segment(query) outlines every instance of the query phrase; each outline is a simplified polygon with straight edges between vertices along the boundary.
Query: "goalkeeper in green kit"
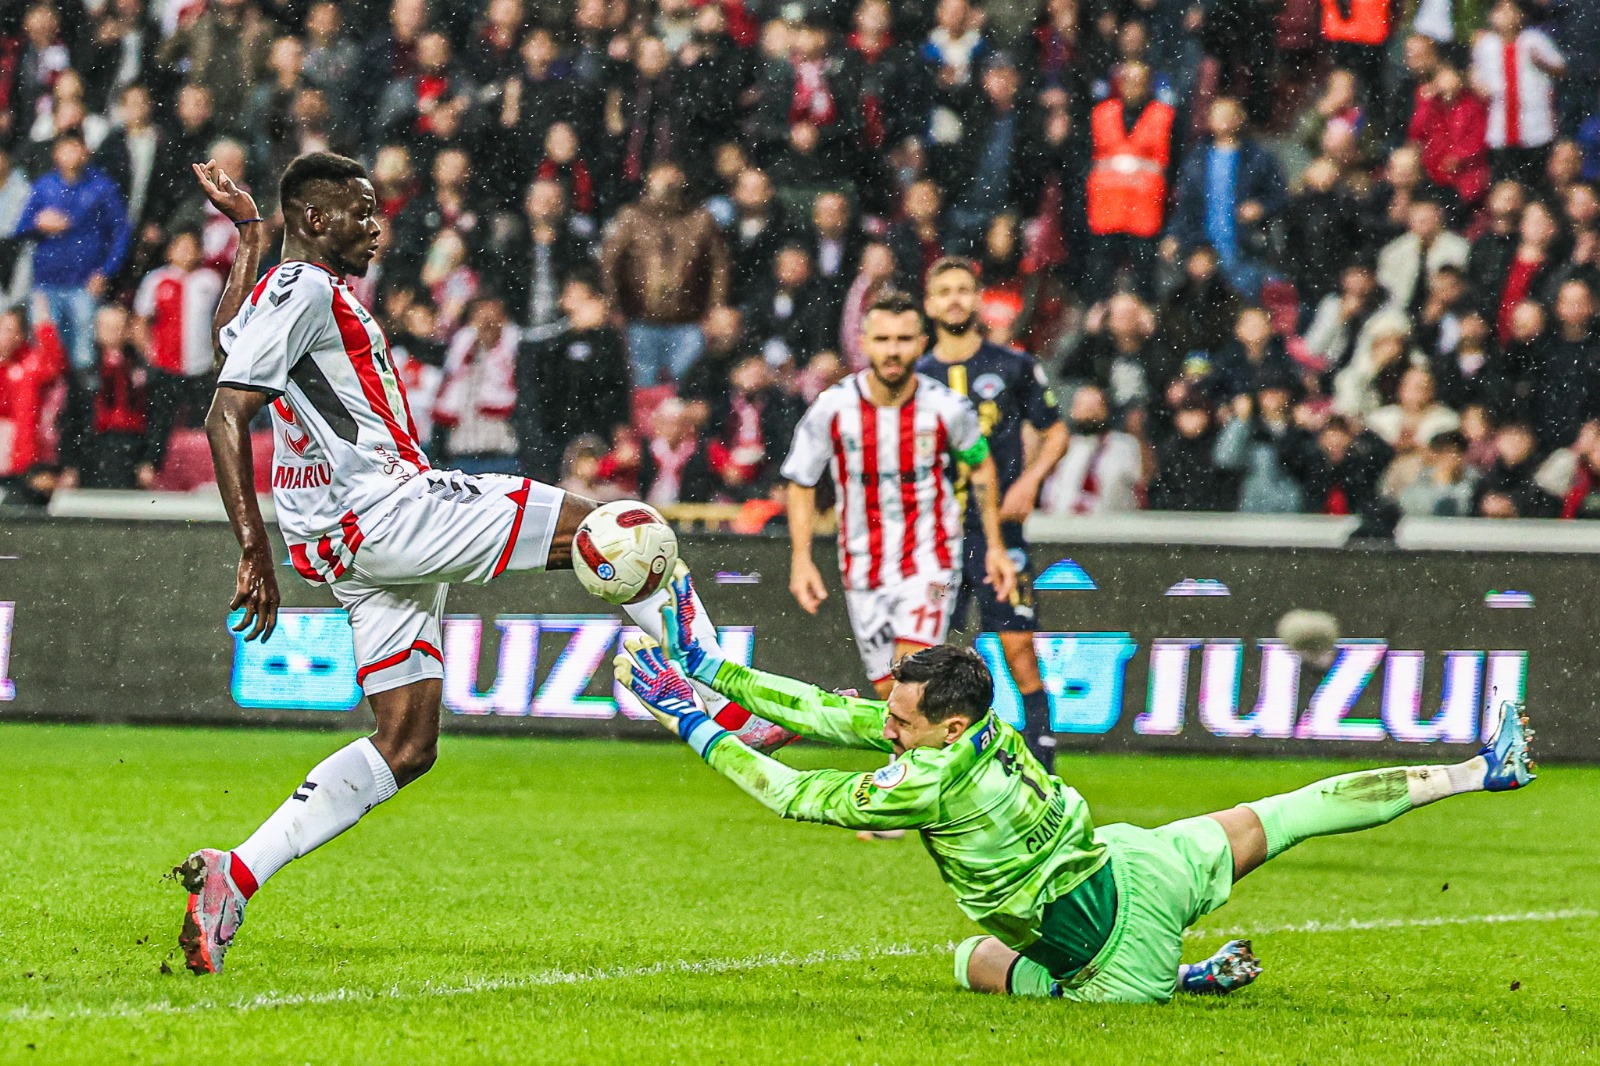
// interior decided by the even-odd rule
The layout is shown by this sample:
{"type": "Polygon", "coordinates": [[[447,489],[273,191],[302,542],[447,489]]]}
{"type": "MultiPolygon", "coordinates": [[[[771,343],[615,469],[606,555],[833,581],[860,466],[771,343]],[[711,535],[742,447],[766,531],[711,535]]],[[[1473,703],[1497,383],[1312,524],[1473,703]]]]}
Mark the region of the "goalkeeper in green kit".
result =
{"type": "Polygon", "coordinates": [[[949,644],[928,648],[900,659],[887,701],[859,699],[710,657],[690,635],[694,609],[688,573],[680,566],[664,616],[663,647],[646,637],[630,638],[615,663],[618,679],[709,764],[782,817],[859,829],[916,829],[962,909],[988,934],[967,939],[955,951],[955,976],[962,987],[975,991],[1112,1002],[1167,1002],[1176,991],[1225,992],[1249,983],[1261,970],[1246,941],[1233,941],[1206,962],[1181,965],[1182,931],[1227,901],[1234,882],[1303,839],[1379,826],[1414,808],[1463,792],[1514,790],[1534,780],[1524,719],[1507,703],[1495,738],[1472,760],[1453,765],[1380,769],[1340,775],[1292,792],[1152,829],[1116,824],[1095,828],[1083,797],[1032,758],[1020,734],[991,711],[992,678],[978,654],[949,644]],[[701,711],[687,677],[708,685],[754,713],[815,740],[894,753],[893,761],[874,773],[794,769],[748,748],[701,711]]]}

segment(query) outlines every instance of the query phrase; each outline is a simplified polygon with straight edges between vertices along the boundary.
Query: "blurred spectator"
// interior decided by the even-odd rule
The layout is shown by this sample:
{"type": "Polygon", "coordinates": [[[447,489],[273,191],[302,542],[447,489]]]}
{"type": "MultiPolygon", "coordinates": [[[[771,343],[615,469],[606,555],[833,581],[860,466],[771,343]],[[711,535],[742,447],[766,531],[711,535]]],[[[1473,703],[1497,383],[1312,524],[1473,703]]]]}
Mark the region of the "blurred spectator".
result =
{"type": "Polygon", "coordinates": [[[1572,280],[1561,286],[1555,302],[1556,329],[1543,350],[1533,395],[1534,428],[1541,445],[1546,451],[1573,442],[1584,424],[1600,415],[1600,339],[1596,330],[1596,310],[1593,293],[1584,281],[1572,280]]]}
{"type": "Polygon", "coordinates": [[[462,240],[468,263],[476,261],[488,236],[488,226],[473,195],[471,162],[467,153],[457,148],[447,148],[434,156],[431,172],[431,191],[411,199],[392,221],[393,244],[400,254],[396,265],[399,275],[407,280],[416,280],[422,269],[422,255],[442,230],[453,230],[462,240]]]}
{"type": "Polygon", "coordinates": [[[847,290],[853,279],[852,270],[860,261],[865,239],[859,230],[852,225],[850,201],[843,193],[825,192],[815,198],[812,206],[811,225],[805,245],[819,289],[825,296],[828,317],[836,321],[843,306],[847,290]]]}
{"type": "Polygon", "coordinates": [[[222,291],[223,277],[203,266],[199,234],[186,231],[174,234],[167,244],[166,265],[146,275],[135,296],[133,333],[144,352],[148,370],[145,386],[149,439],[143,459],[153,467],[160,466],[173,426],[199,427],[203,423],[214,386],[212,316],[222,291]]]}
{"type": "Polygon", "coordinates": [[[523,339],[517,359],[516,390],[517,423],[523,470],[547,478],[574,439],[585,433],[607,434],[628,420],[630,389],[627,355],[621,334],[609,324],[609,309],[594,280],[577,273],[566,281],[561,291],[560,308],[564,316],[556,333],[523,339]]]}
{"type": "Polygon", "coordinates": [[[1489,104],[1487,141],[1496,178],[1513,178],[1528,184],[1536,183],[1543,172],[1548,148],[1556,133],[1554,78],[1565,73],[1565,61],[1551,39],[1541,30],[1528,28],[1520,0],[1495,0],[1488,17],[1489,32],[1480,35],[1473,44],[1471,77],[1475,86],[1489,104]]]}
{"type": "Polygon", "coordinates": [[[1377,408],[1367,418],[1367,427],[1401,456],[1417,453],[1439,433],[1458,431],[1461,421],[1457,413],[1436,400],[1434,377],[1429,370],[1421,366],[1410,366],[1399,380],[1396,403],[1377,408]]]}
{"type": "Polygon", "coordinates": [[[838,319],[831,306],[825,286],[813,279],[811,262],[804,248],[798,245],[789,245],[780,249],[774,261],[770,277],[756,287],[745,312],[748,333],[772,366],[803,366],[813,354],[825,347],[838,319]]]}
{"type": "Polygon", "coordinates": [[[920,290],[928,268],[945,254],[945,242],[940,228],[941,196],[938,186],[930,180],[919,180],[909,185],[902,198],[903,217],[890,227],[887,237],[898,272],[898,285],[910,291],[920,290]]]}
{"type": "Polygon", "coordinates": [[[310,84],[322,90],[342,124],[353,119],[347,97],[356,80],[361,51],[346,33],[339,5],[331,0],[319,0],[310,6],[306,16],[306,52],[302,68],[303,75],[310,84]]]}
{"type": "Polygon", "coordinates": [[[1210,144],[1191,153],[1180,172],[1172,224],[1174,255],[1204,241],[1217,250],[1225,272],[1234,288],[1248,299],[1256,299],[1268,272],[1264,259],[1268,243],[1268,230],[1287,204],[1285,184],[1279,166],[1267,150],[1243,134],[1247,115],[1239,101],[1224,97],[1212,104],[1209,116],[1210,144]]]}
{"type": "Polygon", "coordinates": [[[843,363],[851,372],[866,369],[868,361],[860,348],[861,321],[866,310],[881,292],[895,284],[896,266],[894,255],[887,244],[873,243],[865,247],[860,258],[860,268],[847,290],[838,336],[843,349],[843,363]]]}
{"type": "Polygon", "coordinates": [[[1067,385],[1094,384],[1119,414],[1142,406],[1152,394],[1152,382],[1164,382],[1172,376],[1151,340],[1156,324],[1153,314],[1137,297],[1127,293],[1119,293],[1106,302],[1091,309],[1085,321],[1085,334],[1080,343],[1062,359],[1057,374],[1067,385]]]}
{"type": "Polygon", "coordinates": [[[704,343],[699,324],[710,308],[727,303],[729,270],[727,249],[709,212],[688,204],[683,170],[672,163],[652,167],[643,200],[620,211],[601,252],[607,296],[628,321],[628,339],[636,385],[649,385],[679,379],[698,356],[704,343]]]}
{"type": "Polygon", "coordinates": [[[718,493],[737,503],[766,496],[779,481],[779,469],[804,409],[797,399],[778,388],[771,369],[762,357],[751,354],[735,365],[730,379],[731,391],[725,403],[713,407],[707,429],[706,456],[718,493]]]}
{"type": "Polygon", "coordinates": [[[1397,500],[1403,515],[1430,517],[1458,517],[1471,515],[1479,476],[1466,462],[1467,444],[1465,437],[1458,431],[1445,431],[1435,435],[1428,441],[1426,463],[1422,475],[1402,489],[1397,500]]]}
{"type": "Polygon", "coordinates": [[[1140,62],[1121,66],[1117,83],[1119,94],[1096,105],[1091,118],[1094,163],[1087,184],[1088,225],[1096,240],[1087,265],[1092,277],[1087,298],[1097,301],[1112,292],[1119,269],[1127,265],[1134,290],[1146,300],[1153,299],[1158,236],[1163,225],[1176,112],[1172,106],[1151,96],[1151,70],[1140,62]]]}
{"type": "Polygon", "coordinates": [[[94,164],[116,183],[121,192],[129,224],[143,243],[156,244],[160,242],[162,229],[177,201],[172,187],[188,161],[178,154],[178,144],[168,131],[155,125],[151,93],[146,86],[136,83],[123,89],[120,99],[122,126],[107,137],[95,154],[94,164]]]}
{"type": "Polygon", "coordinates": [[[33,323],[31,333],[23,310],[19,308],[0,309],[0,417],[0,478],[20,477],[44,457],[44,430],[43,416],[47,390],[64,374],[66,362],[57,331],[50,317],[44,296],[36,294],[32,304],[33,323]]]}
{"type": "Polygon", "coordinates": [[[236,116],[242,113],[250,87],[265,69],[272,42],[273,26],[262,14],[253,0],[210,0],[193,20],[182,24],[167,40],[160,51],[160,60],[166,67],[184,70],[187,78],[206,88],[217,111],[222,114],[236,116]]]}
{"type": "Polygon", "coordinates": [[[750,297],[757,286],[767,275],[779,248],[797,235],[786,219],[783,208],[766,173],[753,167],[741,171],[735,179],[732,192],[733,220],[728,237],[730,250],[730,300],[737,304],[750,297]]]}
{"type": "Polygon", "coordinates": [[[481,276],[470,265],[465,241],[456,229],[444,228],[438,231],[428,246],[419,279],[428,292],[430,301],[438,310],[438,336],[450,336],[464,323],[469,307],[479,294],[481,276]]]}
{"type": "Polygon", "coordinates": [[[105,295],[108,279],[118,270],[129,247],[130,233],[122,198],[114,182],[99,169],[89,165],[89,149],[80,134],[68,132],[57,138],[52,154],[56,168],[34,183],[16,232],[34,239],[33,278],[48,302],[52,320],[58,324],[63,345],[74,368],[86,371],[94,365],[93,319],[100,299],[105,295]]]}
{"type": "Polygon", "coordinates": [[[1274,334],[1270,318],[1262,308],[1250,306],[1243,309],[1239,314],[1234,327],[1233,340],[1222,348],[1215,359],[1216,391],[1221,398],[1230,401],[1233,397],[1250,391],[1265,372],[1274,377],[1293,377],[1294,369],[1281,340],[1274,334]]]}
{"type": "Polygon", "coordinates": [[[1341,272],[1339,290],[1322,298],[1304,335],[1306,348],[1322,362],[1326,374],[1331,375],[1347,366],[1361,349],[1370,349],[1371,338],[1369,326],[1387,302],[1387,295],[1378,284],[1376,275],[1370,264],[1352,263],[1341,272]]]}
{"type": "Polygon", "coordinates": [[[1237,510],[1248,513],[1297,513],[1304,509],[1306,495],[1298,478],[1290,471],[1282,456],[1280,445],[1290,430],[1295,383],[1291,377],[1270,370],[1256,379],[1251,392],[1235,397],[1226,412],[1225,421],[1215,443],[1214,459],[1217,466],[1240,477],[1237,510]]]}
{"type": "Polygon", "coordinates": [[[716,488],[695,424],[686,404],[674,398],[669,398],[657,407],[653,421],[653,431],[638,452],[638,489],[640,496],[653,506],[660,508],[679,503],[708,503],[716,488]]]}
{"type": "Polygon", "coordinates": [[[624,490],[601,477],[602,462],[607,450],[606,442],[597,434],[589,433],[578,436],[569,442],[561,458],[558,487],[568,492],[601,502],[608,502],[628,498],[624,490]]]}
{"type": "Polygon", "coordinates": [[[678,392],[681,397],[700,407],[700,417],[708,416],[712,410],[726,408],[732,389],[731,379],[734,367],[748,356],[762,354],[759,346],[752,341],[743,326],[743,316],[737,308],[719,307],[709,311],[704,324],[704,348],[701,356],[680,381],[678,392]]]}
{"type": "Polygon", "coordinates": [[[387,138],[398,138],[424,144],[434,137],[448,140],[469,114],[476,88],[470,77],[461,72],[454,62],[449,40],[443,33],[428,31],[416,39],[415,69],[391,81],[382,93],[373,119],[375,132],[387,138]]]}
{"type": "Polygon", "coordinates": [[[1438,185],[1450,187],[1464,204],[1475,207],[1487,194],[1490,181],[1487,141],[1488,108],[1483,99],[1465,85],[1459,70],[1449,65],[1440,65],[1431,82],[1418,89],[1416,107],[1410,123],[1409,137],[1420,144],[1422,164],[1430,180],[1438,185]]]}
{"type": "Polygon", "coordinates": [[[1238,476],[1216,464],[1214,456],[1218,431],[1210,402],[1199,393],[1189,393],[1175,405],[1170,430],[1156,442],[1157,468],[1149,489],[1149,507],[1154,510],[1189,511],[1232,511],[1238,503],[1238,476]]]}
{"type": "Polygon", "coordinates": [[[1359,418],[1384,405],[1393,392],[1406,368],[1413,363],[1426,360],[1410,346],[1410,324],[1402,314],[1391,310],[1376,314],[1363,331],[1364,344],[1358,344],[1346,366],[1332,376],[1332,406],[1341,413],[1359,418]]]}
{"type": "Polygon", "coordinates": [[[1388,513],[1380,494],[1381,478],[1394,457],[1394,450],[1372,432],[1362,429],[1359,423],[1342,415],[1331,415],[1316,429],[1293,424],[1278,442],[1285,469],[1303,486],[1307,512],[1317,514],[1360,516],[1363,520],[1362,533],[1386,535],[1392,531],[1395,514],[1388,513]]]}
{"type": "Polygon", "coordinates": [[[1154,471],[1147,470],[1144,451],[1139,441],[1131,434],[1111,428],[1111,410],[1105,393],[1098,386],[1085,385],[1073,392],[1068,417],[1071,438],[1066,455],[1042,487],[1040,510],[1061,515],[1088,515],[1133,511],[1142,508],[1145,487],[1154,471]]]}
{"type": "Polygon", "coordinates": [[[1474,513],[1482,517],[1499,518],[1522,518],[1555,517],[1559,512],[1559,501],[1541,488],[1537,480],[1539,462],[1537,439],[1531,427],[1524,423],[1507,423],[1494,436],[1496,459],[1480,483],[1474,505],[1474,513]]]}
{"type": "Polygon", "coordinates": [[[1303,304],[1314,306],[1338,286],[1341,271],[1356,259],[1365,239],[1359,202],[1341,182],[1339,168],[1332,160],[1322,157],[1312,162],[1302,176],[1302,186],[1290,199],[1285,215],[1285,253],[1289,276],[1303,304]]]}
{"type": "Polygon", "coordinates": [[[433,407],[434,422],[448,431],[441,452],[451,468],[470,473],[517,473],[517,436],[512,421],[517,396],[515,379],[519,336],[518,328],[509,322],[502,299],[489,294],[472,302],[467,325],[454,336],[447,353],[439,396],[433,407]]]}
{"type": "Polygon", "coordinates": [[[75,442],[62,439],[63,484],[99,489],[152,488],[156,473],[147,451],[149,431],[146,397],[146,371],[130,336],[127,311],[116,304],[101,307],[96,317],[96,346],[98,373],[89,421],[75,442]]]}
{"type": "Polygon", "coordinates": [[[12,156],[0,146],[0,311],[24,303],[32,281],[32,251],[24,236],[19,236],[17,230],[30,195],[32,184],[22,169],[14,165],[12,156]]]}
{"type": "Polygon", "coordinates": [[[1378,282],[1389,296],[1389,307],[1410,315],[1421,309],[1425,300],[1428,275],[1443,265],[1466,268],[1471,248],[1465,238],[1444,228],[1445,218],[1444,209],[1437,199],[1419,197],[1412,202],[1407,212],[1407,232],[1386,244],[1378,256],[1376,273],[1378,282]]]}
{"type": "Polygon", "coordinates": [[[1511,399],[1511,387],[1507,380],[1502,359],[1485,316],[1480,312],[1470,312],[1459,318],[1457,340],[1453,352],[1429,352],[1441,402],[1459,412],[1476,403],[1487,409],[1503,411],[1511,399]]]}
{"type": "Polygon", "coordinates": [[[1523,208],[1519,228],[1519,240],[1501,275],[1482,279],[1489,285],[1483,293],[1487,305],[1495,310],[1498,340],[1503,344],[1510,340],[1512,329],[1512,316],[1517,306],[1530,298],[1543,302],[1547,299],[1550,279],[1556,268],[1556,244],[1560,235],[1559,225],[1551,208],[1542,201],[1534,200],[1523,208]]]}
{"type": "Polygon", "coordinates": [[[500,253],[498,270],[507,296],[508,310],[528,331],[550,325],[561,316],[560,297],[565,278],[592,259],[588,241],[577,233],[560,183],[542,179],[530,184],[522,218],[513,223],[511,235],[500,253]]]}
{"type": "Polygon", "coordinates": [[[1210,361],[1232,338],[1243,302],[1218,271],[1219,262],[1215,252],[1209,245],[1199,244],[1185,258],[1183,279],[1163,304],[1159,314],[1157,336],[1177,359],[1186,359],[1199,355],[1210,361]]]}

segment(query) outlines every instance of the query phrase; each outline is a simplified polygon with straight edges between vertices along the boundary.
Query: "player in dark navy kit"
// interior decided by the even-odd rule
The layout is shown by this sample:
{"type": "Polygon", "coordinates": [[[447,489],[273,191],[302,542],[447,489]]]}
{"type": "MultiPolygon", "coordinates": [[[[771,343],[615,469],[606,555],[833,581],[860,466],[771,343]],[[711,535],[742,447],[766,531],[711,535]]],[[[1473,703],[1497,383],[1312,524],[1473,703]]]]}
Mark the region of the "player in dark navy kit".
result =
{"type": "Polygon", "coordinates": [[[1022,696],[1025,720],[1023,733],[1029,747],[1047,768],[1053,765],[1054,739],[1049,727],[1049,708],[1032,639],[1038,627],[1031,581],[1033,570],[1022,532],[1022,520],[1035,508],[1041,485],[1067,451],[1068,433],[1042,371],[1032,355],[986,341],[978,325],[978,268],[969,260],[951,257],[936,261],[927,275],[924,308],[935,329],[935,345],[917,364],[915,370],[948,384],[957,392],[967,394],[976,409],[1000,478],[1002,538],[1018,570],[1016,588],[1002,601],[985,582],[984,562],[987,544],[975,510],[967,507],[965,525],[965,560],[963,580],[952,616],[952,626],[964,625],[970,602],[976,602],[981,631],[998,633],[1008,666],[1022,696]],[[1024,423],[1039,431],[1032,461],[1025,457],[1024,423]]]}

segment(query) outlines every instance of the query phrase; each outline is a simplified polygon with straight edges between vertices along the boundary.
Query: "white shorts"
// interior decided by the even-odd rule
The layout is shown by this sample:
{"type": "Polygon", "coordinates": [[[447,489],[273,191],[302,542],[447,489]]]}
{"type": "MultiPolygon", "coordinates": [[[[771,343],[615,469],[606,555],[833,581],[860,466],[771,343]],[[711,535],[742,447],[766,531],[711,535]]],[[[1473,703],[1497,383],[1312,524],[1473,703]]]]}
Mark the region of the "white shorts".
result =
{"type": "Polygon", "coordinates": [[[927,647],[943,643],[948,630],[954,593],[958,586],[959,573],[953,572],[915,577],[867,590],[846,590],[846,604],[858,649],[869,677],[875,684],[891,676],[897,644],[912,644],[927,647]]]}
{"type": "Polygon", "coordinates": [[[367,528],[360,529],[357,551],[334,553],[343,564],[329,587],[347,612],[354,635],[358,683],[370,695],[430,678],[442,678],[442,617],[448,584],[459,582],[484,583],[509,570],[541,570],[546,564],[566,492],[520,477],[428,470],[397,489],[398,498],[367,528]]]}

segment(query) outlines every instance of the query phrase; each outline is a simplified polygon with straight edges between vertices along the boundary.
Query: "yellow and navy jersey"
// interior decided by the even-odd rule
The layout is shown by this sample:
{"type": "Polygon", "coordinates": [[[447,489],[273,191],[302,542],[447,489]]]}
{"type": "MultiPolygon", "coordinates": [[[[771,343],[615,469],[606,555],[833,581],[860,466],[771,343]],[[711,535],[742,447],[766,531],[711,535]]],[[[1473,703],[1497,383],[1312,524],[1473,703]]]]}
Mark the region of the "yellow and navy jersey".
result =
{"type": "MultiPolygon", "coordinates": [[[[955,392],[967,394],[977,412],[980,430],[989,441],[989,451],[995,462],[1002,493],[1021,475],[1025,465],[1023,423],[1043,432],[1062,420],[1055,398],[1038,363],[1030,354],[985,341],[969,359],[959,363],[943,363],[931,352],[921,357],[915,370],[946,384],[955,392]]],[[[976,514],[969,512],[968,519],[976,521],[976,514]]]]}

